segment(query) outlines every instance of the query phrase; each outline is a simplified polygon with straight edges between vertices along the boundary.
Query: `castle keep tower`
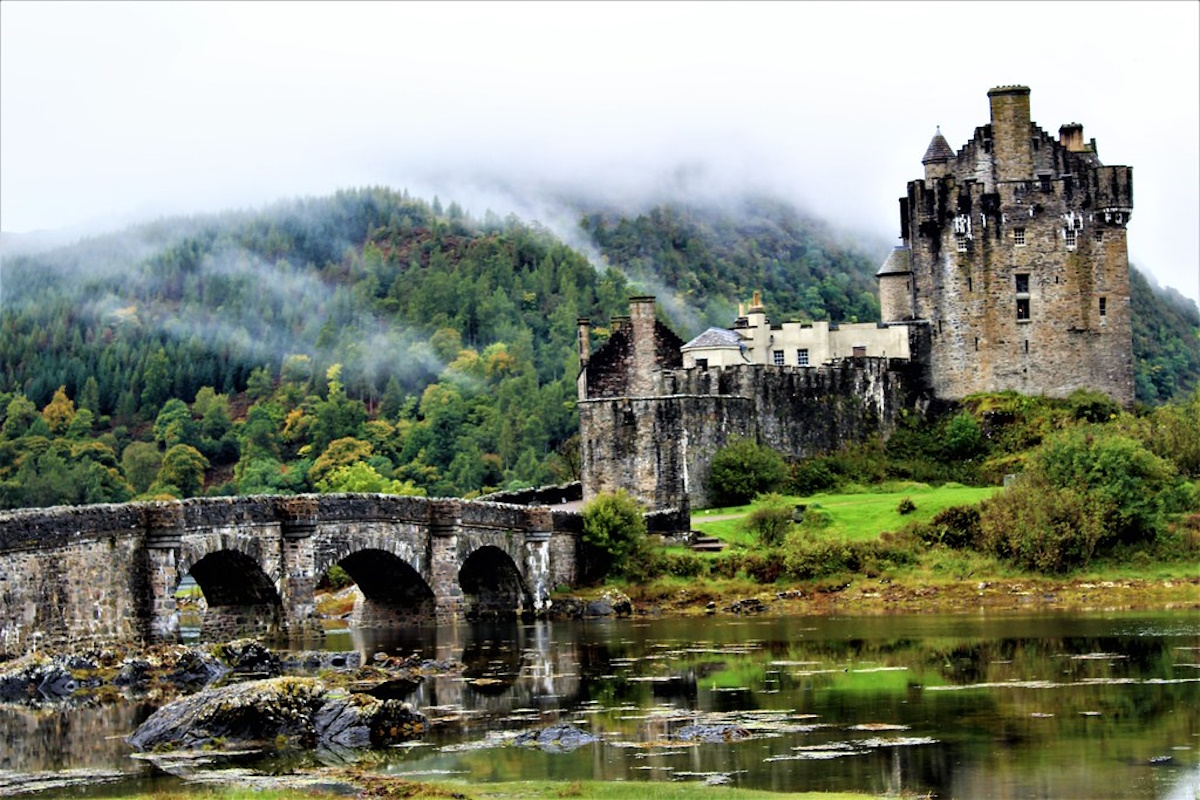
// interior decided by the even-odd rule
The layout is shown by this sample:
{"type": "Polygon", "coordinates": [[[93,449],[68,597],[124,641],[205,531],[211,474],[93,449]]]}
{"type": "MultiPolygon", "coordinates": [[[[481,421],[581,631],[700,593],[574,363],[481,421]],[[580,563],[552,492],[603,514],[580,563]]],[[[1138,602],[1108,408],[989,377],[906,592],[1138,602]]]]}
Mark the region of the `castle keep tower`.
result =
{"type": "Polygon", "coordinates": [[[988,91],[992,118],[955,154],[938,130],[922,159],[926,177],[909,182],[907,196],[900,199],[902,246],[896,248],[878,272],[883,322],[928,327],[928,377],[936,397],[955,400],[976,392],[1009,390],[1061,398],[1080,388],[1099,389],[1127,407],[1134,398],[1129,277],[1125,227],[1132,211],[1132,168],[1101,165],[1094,139],[1085,144],[1081,124],[1062,125],[1057,141],[1030,120],[1029,87],[1003,86],[988,91]]]}

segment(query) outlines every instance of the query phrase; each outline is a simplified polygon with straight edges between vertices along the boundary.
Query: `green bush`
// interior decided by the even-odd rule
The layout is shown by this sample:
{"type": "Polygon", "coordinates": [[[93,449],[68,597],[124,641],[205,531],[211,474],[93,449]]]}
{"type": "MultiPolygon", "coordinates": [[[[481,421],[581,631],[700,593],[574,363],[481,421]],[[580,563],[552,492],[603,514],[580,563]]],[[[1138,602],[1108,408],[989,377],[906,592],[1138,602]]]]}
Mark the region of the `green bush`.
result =
{"type": "Polygon", "coordinates": [[[664,574],[682,578],[705,577],[709,574],[709,561],[695,553],[689,552],[676,553],[670,552],[661,554],[660,561],[661,569],[664,574]]]}
{"type": "Polygon", "coordinates": [[[753,509],[744,520],[745,529],[757,537],[762,546],[775,547],[781,545],[792,523],[792,519],[795,509],[794,505],[778,494],[773,493],[759,496],[753,509]]]}
{"type": "Polygon", "coordinates": [[[907,515],[917,510],[917,507],[910,497],[906,496],[899,503],[896,510],[902,516],[907,515]]]}
{"type": "Polygon", "coordinates": [[[790,493],[801,496],[809,496],[822,491],[833,489],[838,483],[838,474],[831,468],[829,459],[824,457],[818,457],[801,460],[792,464],[789,470],[788,489],[790,493]]]}
{"type": "Polygon", "coordinates": [[[775,491],[782,486],[788,475],[787,464],[777,451],[748,439],[739,438],[717,451],[712,458],[707,485],[710,498],[716,506],[742,505],[749,502],[758,495],[775,491]]]}
{"type": "Polygon", "coordinates": [[[972,546],[978,541],[980,534],[980,509],[976,506],[953,506],[944,509],[936,514],[929,522],[916,528],[915,532],[925,544],[941,544],[954,549],[961,549],[972,546]]]}
{"type": "Polygon", "coordinates": [[[1047,483],[1043,476],[1027,476],[1007,490],[986,501],[980,521],[979,549],[1007,560],[1024,569],[1060,573],[1085,566],[1089,563],[1103,537],[1103,519],[1108,513],[1100,500],[1075,489],[1057,487],[1047,483]]]}
{"type": "MultiPolygon", "coordinates": [[[[610,575],[628,576],[631,567],[635,566],[639,555],[648,559],[649,546],[646,537],[646,524],[639,504],[622,489],[614,493],[602,493],[586,505],[582,512],[583,523],[584,573],[588,578],[597,579],[610,575]]],[[[642,567],[648,566],[644,560],[642,567]]]]}

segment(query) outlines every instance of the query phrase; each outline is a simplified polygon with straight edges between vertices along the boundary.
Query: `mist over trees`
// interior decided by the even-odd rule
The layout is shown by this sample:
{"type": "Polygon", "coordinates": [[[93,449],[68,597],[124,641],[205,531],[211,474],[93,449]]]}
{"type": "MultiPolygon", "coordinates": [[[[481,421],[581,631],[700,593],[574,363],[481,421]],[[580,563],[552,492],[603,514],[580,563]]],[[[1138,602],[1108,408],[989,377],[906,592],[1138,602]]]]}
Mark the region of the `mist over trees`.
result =
{"type": "MultiPolygon", "coordinates": [[[[592,261],[536,223],[490,214],[475,220],[457,205],[377,187],[279,204],[263,211],[163,220],[45,252],[4,258],[0,321],[0,508],[211,494],[362,491],[465,496],[577,478],[576,319],[590,316],[598,346],[611,316],[626,313],[630,293],[655,293],[681,336],[732,322],[738,302],[760,288],[774,319],[877,320],[873,257],[841,242],[831,229],[782,203],[760,198],[713,207],[662,204],[635,214],[579,208],[580,233],[599,255],[592,261]]],[[[1157,403],[1188,394],[1200,375],[1195,304],[1156,291],[1137,276],[1133,288],[1139,400],[1157,403]]]]}

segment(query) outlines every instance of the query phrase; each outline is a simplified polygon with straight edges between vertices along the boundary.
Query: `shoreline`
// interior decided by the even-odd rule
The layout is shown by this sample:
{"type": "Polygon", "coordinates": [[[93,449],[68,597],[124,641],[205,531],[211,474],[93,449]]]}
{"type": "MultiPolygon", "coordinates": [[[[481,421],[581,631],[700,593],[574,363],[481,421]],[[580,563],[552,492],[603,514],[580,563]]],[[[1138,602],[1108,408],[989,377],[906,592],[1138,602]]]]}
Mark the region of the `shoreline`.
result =
{"type": "Polygon", "coordinates": [[[1000,578],[895,583],[861,578],[839,583],[825,582],[791,588],[763,587],[757,592],[722,590],[710,591],[708,587],[682,588],[670,593],[639,587],[624,587],[638,616],[687,616],[725,614],[759,614],[787,616],[873,616],[894,614],[1053,611],[1075,612],[1200,610],[1200,574],[1185,577],[1157,579],[1104,579],[1000,578]]]}

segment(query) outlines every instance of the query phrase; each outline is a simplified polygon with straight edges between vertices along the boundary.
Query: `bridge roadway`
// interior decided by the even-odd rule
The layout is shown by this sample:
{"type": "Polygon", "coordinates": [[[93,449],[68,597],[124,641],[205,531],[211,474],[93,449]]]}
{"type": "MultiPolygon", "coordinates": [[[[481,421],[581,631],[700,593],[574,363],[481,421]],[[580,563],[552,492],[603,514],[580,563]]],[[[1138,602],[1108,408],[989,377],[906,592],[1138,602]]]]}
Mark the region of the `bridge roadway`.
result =
{"type": "Polygon", "coordinates": [[[580,524],[578,512],[494,502],[358,494],[200,498],[183,501],[20,510],[0,513],[0,657],[19,655],[37,646],[179,640],[179,614],[174,595],[181,579],[190,572],[207,600],[201,637],[209,640],[245,635],[321,636],[321,628],[315,614],[314,588],[330,566],[340,565],[359,587],[364,598],[354,610],[353,626],[369,627],[464,618],[537,615],[547,610],[552,588],[575,583],[580,524]]]}

